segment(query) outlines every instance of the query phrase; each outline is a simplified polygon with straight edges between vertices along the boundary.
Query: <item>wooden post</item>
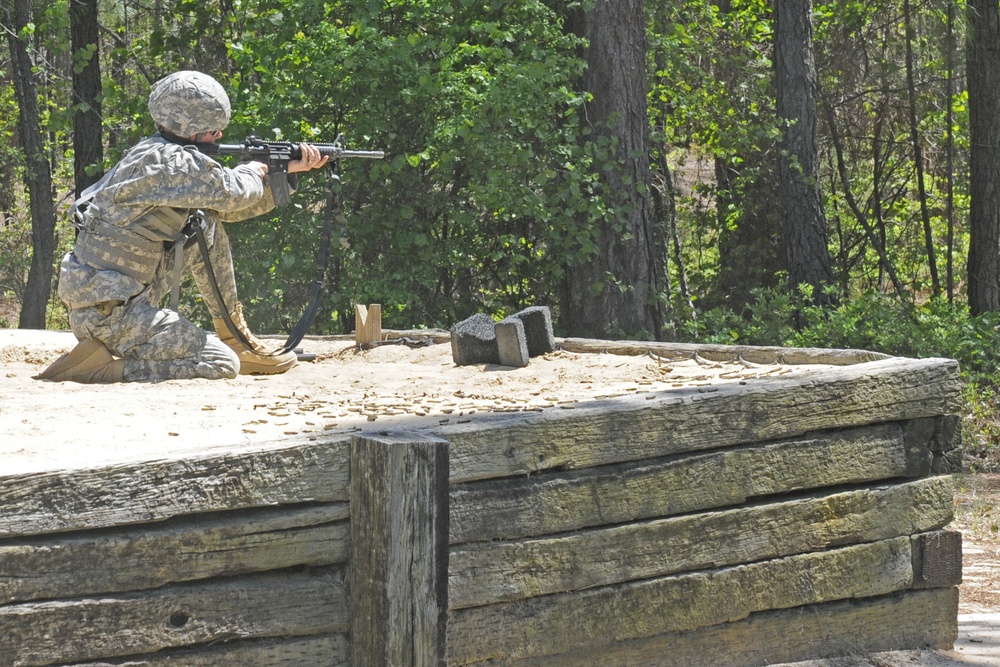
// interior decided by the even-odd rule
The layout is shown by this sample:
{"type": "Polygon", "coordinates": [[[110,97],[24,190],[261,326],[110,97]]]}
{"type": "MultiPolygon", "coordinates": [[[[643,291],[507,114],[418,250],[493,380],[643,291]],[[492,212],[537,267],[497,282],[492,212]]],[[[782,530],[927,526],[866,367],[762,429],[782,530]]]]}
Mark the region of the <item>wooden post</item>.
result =
{"type": "Polygon", "coordinates": [[[355,308],[356,320],[356,344],[360,346],[368,343],[380,341],[382,336],[381,323],[381,308],[380,304],[371,304],[367,306],[356,304],[355,308]]]}
{"type": "Polygon", "coordinates": [[[447,584],[448,580],[449,454],[448,442],[431,437],[402,434],[357,435],[351,443],[351,513],[352,553],[350,584],[352,667],[444,667],[446,663],[447,584]]]}

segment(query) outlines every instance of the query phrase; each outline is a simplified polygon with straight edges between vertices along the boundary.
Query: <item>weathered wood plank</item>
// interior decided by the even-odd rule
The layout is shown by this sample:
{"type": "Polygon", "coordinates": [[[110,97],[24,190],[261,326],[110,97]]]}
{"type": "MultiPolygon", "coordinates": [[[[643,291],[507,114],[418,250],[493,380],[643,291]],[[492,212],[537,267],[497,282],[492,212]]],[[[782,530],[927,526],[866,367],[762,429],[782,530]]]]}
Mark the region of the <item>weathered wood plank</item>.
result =
{"type": "Polygon", "coordinates": [[[351,445],[351,520],[352,530],[351,580],[352,664],[356,667],[444,667],[446,655],[448,548],[448,443],[433,438],[381,435],[372,437],[355,437],[351,445]]]}
{"type": "Polygon", "coordinates": [[[98,531],[38,539],[0,542],[0,599],[6,603],[34,599],[79,597],[101,593],[138,591],[172,583],[259,571],[281,569],[297,565],[326,565],[346,563],[349,556],[349,511],[346,503],[237,511],[203,516],[185,517],[146,527],[98,531]]]}
{"type": "Polygon", "coordinates": [[[931,433],[930,437],[932,461],[931,466],[933,474],[945,474],[958,473],[963,470],[962,435],[962,419],[960,415],[945,415],[931,420],[916,420],[907,424],[911,437],[919,441],[923,441],[929,429],[931,433]]]}
{"type": "Polygon", "coordinates": [[[450,540],[455,543],[527,537],[741,504],[750,498],[808,489],[930,474],[930,445],[933,428],[912,434],[898,422],[818,433],[805,438],[680,457],[565,472],[549,472],[527,477],[452,485],[450,540]]]}
{"type": "Polygon", "coordinates": [[[451,613],[448,628],[448,664],[453,667],[491,659],[519,659],[548,655],[672,632],[681,632],[739,620],[755,612],[790,608],[857,597],[875,597],[911,587],[913,578],[909,537],[901,538],[734,567],[494,605],[457,610],[451,613]]]}
{"type": "Polygon", "coordinates": [[[747,563],[821,550],[834,546],[876,541],[927,532],[947,525],[953,519],[953,483],[950,477],[935,477],[899,485],[693,515],[566,534],[548,538],[464,545],[451,549],[449,602],[453,609],[585,589],[684,572],[747,563]]]}
{"type": "Polygon", "coordinates": [[[669,667],[755,667],[828,657],[853,656],[889,650],[950,646],[957,638],[958,588],[944,588],[901,593],[879,598],[830,603],[752,615],[748,619],[697,630],[602,645],[559,655],[522,660],[494,660],[478,663],[479,667],[669,667]]]}
{"type": "Polygon", "coordinates": [[[696,355],[710,361],[743,361],[758,364],[802,365],[807,364],[850,365],[890,358],[889,355],[864,350],[815,348],[795,348],[771,346],[719,345],[709,344],[692,344],[673,342],[616,341],[574,338],[557,339],[558,348],[577,353],[607,353],[623,355],[635,355],[652,354],[667,358],[690,359],[696,355]]]}
{"type": "Polygon", "coordinates": [[[452,482],[522,475],[553,468],[581,468],[799,436],[814,431],[959,413],[961,402],[961,384],[957,362],[947,359],[889,359],[831,369],[805,367],[785,376],[746,380],[709,388],[687,388],[598,401],[569,410],[555,410],[523,416],[471,418],[467,424],[440,425],[432,430],[451,443],[452,482]]]}
{"type": "Polygon", "coordinates": [[[347,636],[343,634],[331,634],[320,636],[282,640],[234,641],[188,650],[184,649],[128,658],[123,662],[117,660],[113,663],[103,661],[97,662],[78,663],[73,667],[346,667],[349,645],[347,636]]]}
{"type": "Polygon", "coordinates": [[[6,509],[0,516],[0,538],[42,533],[105,527],[162,520],[173,516],[269,505],[348,501],[349,439],[341,438],[324,442],[309,442],[244,452],[231,452],[168,460],[162,460],[80,470],[69,470],[0,478],[0,505],[6,509]]]}
{"type": "Polygon", "coordinates": [[[282,572],[171,586],[154,591],[123,595],[0,606],[0,665],[31,667],[150,653],[160,650],[240,638],[302,636],[346,632],[348,628],[347,604],[341,570],[329,568],[312,572],[282,572]]]}

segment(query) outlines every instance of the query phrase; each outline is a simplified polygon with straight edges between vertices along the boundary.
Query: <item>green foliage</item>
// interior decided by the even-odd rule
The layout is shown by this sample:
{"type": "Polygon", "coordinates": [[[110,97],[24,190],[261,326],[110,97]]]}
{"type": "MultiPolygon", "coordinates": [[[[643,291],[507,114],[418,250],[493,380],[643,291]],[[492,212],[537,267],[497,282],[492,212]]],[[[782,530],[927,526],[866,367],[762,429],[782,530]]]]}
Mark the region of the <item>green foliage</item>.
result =
{"type": "Polygon", "coordinates": [[[971,462],[969,467],[976,469],[981,466],[996,472],[997,458],[1000,452],[1000,390],[993,382],[973,381],[965,384],[964,395],[963,430],[963,449],[966,460],[971,462]]]}
{"type": "MultiPolygon", "coordinates": [[[[340,179],[351,248],[334,248],[325,304],[314,333],[349,331],[353,303],[382,303],[386,327],[446,326],[476,310],[502,315],[535,303],[557,304],[565,268],[594,257],[598,221],[614,220],[614,210],[596,175],[613,152],[590,138],[579,117],[588,95],[579,89],[581,42],[563,31],[563,17],[592,3],[527,0],[386,1],[350,0],[169,0],[152,6],[101,3],[104,125],[108,133],[107,167],[152,127],[145,106],[150,83],[175,68],[203,69],[219,77],[231,95],[235,114],[226,141],[254,133],[270,138],[330,140],[342,132],[349,147],[385,149],[385,161],[345,161],[340,179]]],[[[677,251],[669,263],[671,286],[653,298],[677,303],[681,265],[693,305],[674,324],[685,336],[742,343],[773,342],[887,348],[918,344],[903,332],[896,337],[867,320],[867,294],[884,292],[887,278],[843,191],[850,186],[910,293],[903,300],[925,300],[928,278],[903,95],[903,42],[898,0],[857,3],[815,3],[815,39],[821,91],[829,99],[844,142],[849,184],[837,174],[829,123],[821,117],[822,184],[839,289],[845,296],[844,312],[815,314],[782,281],[783,246],[775,197],[774,153],[780,127],[773,110],[771,4],[763,0],[686,0],[674,3],[646,3],[651,147],[658,194],[676,206],[677,251]]],[[[253,327],[263,331],[283,331],[298,317],[312,284],[327,179],[317,172],[305,176],[292,206],[231,228],[241,289],[253,327]]],[[[925,143],[927,187],[936,252],[943,256],[948,225],[946,188],[954,186],[954,276],[963,276],[966,250],[967,96],[959,81],[951,92],[945,86],[946,2],[924,6],[912,45],[922,74],[917,89],[919,135],[925,143]],[[948,101],[956,151],[950,172],[942,146],[949,128],[948,101]]],[[[40,5],[31,35],[59,203],[67,204],[70,118],[69,71],[90,53],[69,54],[66,4],[40,5]]],[[[0,208],[15,200],[20,166],[12,128],[16,113],[9,81],[0,77],[0,208]]],[[[190,289],[183,307],[204,322],[206,311],[190,289]]],[[[975,337],[961,353],[974,359],[975,337]]],[[[899,317],[916,318],[901,301],[899,317]]],[[[961,23],[954,42],[964,48],[961,23]]]]}
{"type": "MultiPolygon", "coordinates": [[[[960,73],[952,72],[949,82],[947,67],[949,41],[959,46],[964,40],[962,21],[957,22],[949,35],[945,14],[948,4],[961,17],[964,3],[931,3],[920,8],[909,41],[902,22],[902,9],[899,2],[843,3],[816,3],[817,66],[824,103],[838,126],[850,188],[871,225],[878,229],[890,261],[906,287],[921,296],[931,293],[930,261],[926,249],[910,125],[910,95],[906,74],[907,46],[912,52],[916,79],[912,94],[918,139],[923,149],[924,188],[933,239],[935,260],[940,268],[952,262],[954,276],[963,275],[968,232],[961,227],[962,212],[967,210],[968,113],[960,73]],[[946,163],[949,108],[954,149],[949,169],[942,168],[946,163]],[[950,225],[955,226],[955,246],[950,253],[946,241],[950,225]],[[954,188],[953,214],[948,218],[949,187],[954,188]]],[[[822,176],[831,231],[837,240],[837,260],[843,284],[853,291],[882,290],[886,279],[879,267],[875,250],[855,214],[846,206],[845,184],[835,170],[829,169],[822,176]]],[[[962,62],[957,47],[953,47],[955,63],[962,62]]]]}
{"type": "MultiPolygon", "coordinates": [[[[591,166],[593,157],[580,146],[576,111],[584,98],[572,88],[583,67],[575,55],[576,40],[563,34],[558,18],[540,2],[414,2],[375,6],[365,2],[315,3],[286,0],[270,3],[243,24],[242,38],[229,44],[234,68],[230,83],[235,114],[229,137],[251,132],[290,139],[330,140],[342,132],[349,147],[385,149],[387,158],[379,162],[345,161],[341,177],[342,195],[349,221],[350,250],[337,252],[329,281],[332,287],[318,330],[343,331],[354,323],[348,315],[354,303],[381,303],[386,327],[447,326],[477,310],[502,314],[551,298],[565,262],[592,251],[585,221],[603,212],[591,166]]],[[[322,213],[314,204],[323,201],[323,177],[309,174],[296,198],[298,208],[279,211],[272,220],[240,226],[233,231],[242,291],[254,303],[283,303],[268,325],[288,320],[313,277],[311,273],[322,213]]]]}
{"type": "Polygon", "coordinates": [[[918,357],[944,357],[958,360],[965,375],[974,381],[992,381],[1000,367],[1000,314],[989,313],[976,317],[970,316],[964,306],[951,305],[941,298],[918,305],[869,292],[844,301],[836,307],[810,306],[807,298],[791,296],[781,289],[756,289],[746,312],[739,314],[720,308],[707,312],[687,334],[690,339],[742,345],[768,345],[869,350],[897,356],[918,357]]]}
{"type": "Polygon", "coordinates": [[[786,269],[779,213],[776,207],[777,176],[776,147],[780,134],[774,107],[771,54],[773,36],[768,3],[755,0],[732,2],[724,12],[717,1],[691,0],[681,3],[655,3],[649,6],[651,76],[650,111],[655,151],[667,159],[657,165],[661,173],[668,163],[682,192],[677,198],[678,224],[685,251],[680,259],[687,268],[695,296],[703,307],[751,301],[750,287],[777,287],[776,275],[786,269]],[[692,163],[705,165],[707,173],[692,175],[692,163]],[[691,188],[691,197],[682,191],[691,188]]]}
{"type": "MultiPolygon", "coordinates": [[[[20,152],[15,145],[17,109],[13,88],[9,86],[0,87],[0,210],[6,218],[13,210],[16,201],[17,185],[20,179],[21,161],[20,152]]],[[[0,77],[4,73],[0,71],[0,77]]]]}
{"type": "MultiPolygon", "coordinates": [[[[10,301],[22,302],[25,289],[28,270],[30,263],[30,222],[23,218],[5,217],[0,225],[0,256],[3,260],[0,264],[0,303],[6,303],[10,301]]],[[[0,324],[0,328],[17,327],[17,318],[5,318],[0,324]]]]}

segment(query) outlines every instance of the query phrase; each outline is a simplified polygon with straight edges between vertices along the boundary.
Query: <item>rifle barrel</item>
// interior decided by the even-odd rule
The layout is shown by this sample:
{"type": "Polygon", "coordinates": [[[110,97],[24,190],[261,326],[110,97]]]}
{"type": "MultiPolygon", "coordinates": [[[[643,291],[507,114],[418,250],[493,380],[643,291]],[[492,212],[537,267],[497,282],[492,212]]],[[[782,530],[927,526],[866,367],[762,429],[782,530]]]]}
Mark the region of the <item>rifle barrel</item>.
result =
{"type": "MultiPolygon", "coordinates": [[[[248,154],[251,149],[262,149],[266,147],[284,147],[290,149],[290,159],[301,159],[301,150],[298,142],[262,142],[247,142],[243,144],[224,144],[212,143],[199,145],[199,149],[208,154],[217,155],[241,155],[248,154]]],[[[384,158],[384,151],[369,151],[345,149],[338,144],[305,142],[318,148],[321,155],[328,156],[334,159],[345,158],[355,158],[380,159],[384,158]]]]}

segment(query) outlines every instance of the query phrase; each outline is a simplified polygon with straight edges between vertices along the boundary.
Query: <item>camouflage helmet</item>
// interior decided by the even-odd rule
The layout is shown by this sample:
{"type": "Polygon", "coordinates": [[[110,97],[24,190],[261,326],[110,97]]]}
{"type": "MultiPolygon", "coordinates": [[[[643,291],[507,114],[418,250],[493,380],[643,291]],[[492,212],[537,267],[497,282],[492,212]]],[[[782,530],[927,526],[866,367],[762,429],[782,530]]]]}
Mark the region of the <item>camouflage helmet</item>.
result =
{"type": "Polygon", "coordinates": [[[159,127],[177,136],[185,138],[198,134],[224,129],[229,122],[231,111],[229,98],[219,82],[210,76],[196,71],[179,71],[167,76],[155,83],[150,94],[148,103],[150,114],[159,127]]]}

